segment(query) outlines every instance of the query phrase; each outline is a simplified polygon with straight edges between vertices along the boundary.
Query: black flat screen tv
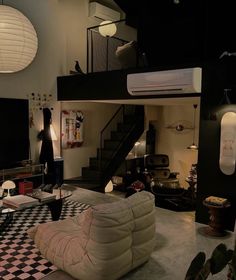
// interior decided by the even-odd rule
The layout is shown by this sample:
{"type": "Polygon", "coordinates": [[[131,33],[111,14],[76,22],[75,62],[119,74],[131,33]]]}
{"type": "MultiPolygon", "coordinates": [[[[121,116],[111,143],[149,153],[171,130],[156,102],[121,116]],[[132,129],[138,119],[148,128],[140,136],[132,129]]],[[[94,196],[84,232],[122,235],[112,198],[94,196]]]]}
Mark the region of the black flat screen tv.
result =
{"type": "Polygon", "coordinates": [[[22,99],[0,98],[0,169],[17,167],[21,165],[21,160],[29,160],[29,152],[30,148],[29,141],[29,109],[28,100],[22,99]]]}

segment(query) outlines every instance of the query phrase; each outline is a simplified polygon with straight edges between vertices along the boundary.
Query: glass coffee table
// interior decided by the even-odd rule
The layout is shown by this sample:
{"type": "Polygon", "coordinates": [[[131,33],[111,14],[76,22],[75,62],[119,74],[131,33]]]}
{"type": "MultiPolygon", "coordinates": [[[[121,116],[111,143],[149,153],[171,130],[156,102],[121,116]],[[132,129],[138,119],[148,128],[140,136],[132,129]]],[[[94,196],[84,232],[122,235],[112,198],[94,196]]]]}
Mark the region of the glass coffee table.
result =
{"type": "Polygon", "coordinates": [[[54,221],[59,220],[61,214],[63,202],[64,200],[72,195],[72,192],[70,191],[65,190],[61,189],[55,189],[57,190],[53,190],[53,192],[56,196],[56,198],[48,201],[38,201],[38,203],[34,205],[29,207],[17,208],[10,206],[4,205],[2,200],[0,200],[0,234],[6,229],[11,222],[13,218],[15,212],[18,212],[23,211],[28,208],[38,207],[39,206],[43,205],[47,205],[51,213],[52,220],[54,221]]]}

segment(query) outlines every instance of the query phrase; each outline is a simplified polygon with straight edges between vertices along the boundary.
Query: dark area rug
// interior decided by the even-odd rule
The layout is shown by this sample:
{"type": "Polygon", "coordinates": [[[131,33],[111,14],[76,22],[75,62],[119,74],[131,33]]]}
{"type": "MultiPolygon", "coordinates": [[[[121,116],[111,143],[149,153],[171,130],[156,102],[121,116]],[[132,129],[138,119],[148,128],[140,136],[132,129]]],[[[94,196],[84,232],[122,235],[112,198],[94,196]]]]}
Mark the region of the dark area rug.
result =
{"type": "MultiPolygon", "coordinates": [[[[0,280],[12,280],[23,279],[30,280],[39,279],[51,272],[56,270],[58,268],[43,258],[43,257],[35,246],[33,241],[29,237],[26,232],[30,228],[37,224],[51,221],[51,214],[46,204],[41,206],[27,209],[15,213],[12,221],[6,230],[0,235],[0,280]]],[[[64,219],[68,217],[74,216],[89,208],[89,205],[66,199],[64,203],[60,219],[64,219]]]]}

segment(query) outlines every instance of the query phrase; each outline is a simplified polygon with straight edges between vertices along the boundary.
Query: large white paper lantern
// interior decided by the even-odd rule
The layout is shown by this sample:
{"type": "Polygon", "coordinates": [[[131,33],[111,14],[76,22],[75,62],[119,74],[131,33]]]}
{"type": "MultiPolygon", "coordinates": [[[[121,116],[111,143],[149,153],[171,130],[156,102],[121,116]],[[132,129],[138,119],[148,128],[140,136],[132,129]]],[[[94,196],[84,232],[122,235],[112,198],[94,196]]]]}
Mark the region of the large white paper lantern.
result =
{"type": "Polygon", "coordinates": [[[116,34],[117,29],[116,25],[110,21],[106,20],[108,21],[105,21],[101,22],[99,27],[98,29],[100,34],[105,37],[111,37],[116,34]]]}
{"type": "Polygon", "coordinates": [[[0,5],[0,73],[11,73],[19,71],[27,67],[33,60],[36,54],[38,46],[38,41],[36,32],[33,26],[29,20],[19,11],[9,6],[4,5],[0,5]]]}

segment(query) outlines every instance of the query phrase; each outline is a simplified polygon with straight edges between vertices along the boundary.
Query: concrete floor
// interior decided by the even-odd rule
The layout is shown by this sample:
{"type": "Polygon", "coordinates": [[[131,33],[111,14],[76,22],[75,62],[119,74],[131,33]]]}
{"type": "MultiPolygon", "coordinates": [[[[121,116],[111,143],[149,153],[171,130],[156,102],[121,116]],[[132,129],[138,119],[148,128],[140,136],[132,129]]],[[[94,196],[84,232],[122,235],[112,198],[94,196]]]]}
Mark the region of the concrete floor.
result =
{"type": "MultiPolygon", "coordinates": [[[[212,251],[219,243],[225,243],[227,247],[233,249],[234,245],[235,235],[230,231],[226,237],[219,238],[215,238],[202,235],[199,231],[207,226],[194,222],[195,216],[195,212],[176,212],[156,207],[156,245],[150,261],[137,269],[122,277],[122,280],[181,280],[185,278],[185,274],[192,260],[199,251],[204,251],[209,258],[212,251]]],[[[110,203],[119,199],[123,199],[124,195],[123,193],[116,193],[116,192],[104,194],[67,185],[63,186],[73,191],[71,198],[91,205],[95,205],[99,203],[110,203]]],[[[207,277],[210,279],[222,280],[227,279],[227,268],[214,276],[207,277]]]]}

